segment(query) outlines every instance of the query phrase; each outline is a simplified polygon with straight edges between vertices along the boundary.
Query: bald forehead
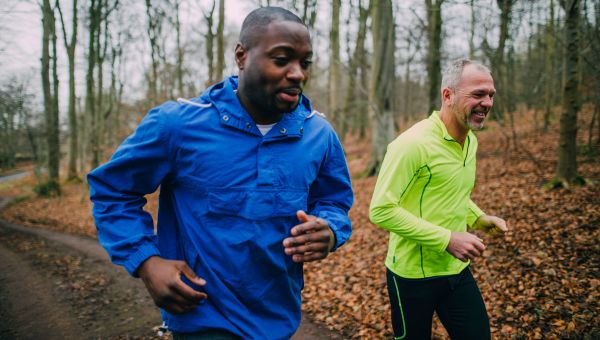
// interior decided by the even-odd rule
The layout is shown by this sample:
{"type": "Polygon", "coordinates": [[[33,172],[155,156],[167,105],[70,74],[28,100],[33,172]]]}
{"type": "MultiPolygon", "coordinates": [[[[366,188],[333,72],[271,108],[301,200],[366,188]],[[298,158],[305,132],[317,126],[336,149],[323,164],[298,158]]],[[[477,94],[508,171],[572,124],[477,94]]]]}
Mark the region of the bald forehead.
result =
{"type": "Polygon", "coordinates": [[[286,22],[295,23],[306,27],[300,18],[288,10],[278,7],[262,7],[251,12],[244,21],[241,28],[239,40],[242,45],[246,48],[250,48],[256,45],[272,24],[286,22]]]}

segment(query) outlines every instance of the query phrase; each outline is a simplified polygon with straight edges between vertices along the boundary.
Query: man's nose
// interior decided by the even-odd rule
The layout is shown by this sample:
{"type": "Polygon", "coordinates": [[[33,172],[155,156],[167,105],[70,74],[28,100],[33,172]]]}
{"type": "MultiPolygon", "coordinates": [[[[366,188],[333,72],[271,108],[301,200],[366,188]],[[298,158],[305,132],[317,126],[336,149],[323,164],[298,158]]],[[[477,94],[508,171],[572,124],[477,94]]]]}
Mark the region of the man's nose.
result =
{"type": "Polygon", "coordinates": [[[484,107],[491,108],[493,105],[493,97],[489,96],[485,96],[481,102],[481,104],[480,105],[484,107]]]}
{"type": "Polygon", "coordinates": [[[289,80],[292,80],[298,82],[304,82],[307,78],[307,74],[300,64],[301,63],[291,63],[287,73],[286,75],[289,80]]]}

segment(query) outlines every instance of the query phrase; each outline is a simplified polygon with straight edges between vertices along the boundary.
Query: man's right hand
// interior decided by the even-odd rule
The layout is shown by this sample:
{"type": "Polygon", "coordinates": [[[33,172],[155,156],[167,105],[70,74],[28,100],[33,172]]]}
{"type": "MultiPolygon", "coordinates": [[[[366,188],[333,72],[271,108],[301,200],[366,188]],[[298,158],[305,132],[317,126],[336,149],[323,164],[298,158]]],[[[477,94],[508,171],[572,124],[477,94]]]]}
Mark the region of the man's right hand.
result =
{"type": "Polygon", "coordinates": [[[207,299],[207,294],[202,292],[198,292],[182,281],[181,276],[182,274],[193,283],[199,286],[204,286],[207,282],[196,275],[193,271],[184,261],[166,260],[156,256],[152,256],[143,263],[138,270],[138,274],[142,279],[155,304],[170,313],[178,314],[188,312],[194,309],[202,299],[207,299]]]}
{"type": "Polygon", "coordinates": [[[466,232],[452,232],[449,243],[446,250],[452,255],[463,262],[467,262],[468,260],[472,260],[481,255],[485,248],[485,246],[482,239],[473,234],[466,232]]]}

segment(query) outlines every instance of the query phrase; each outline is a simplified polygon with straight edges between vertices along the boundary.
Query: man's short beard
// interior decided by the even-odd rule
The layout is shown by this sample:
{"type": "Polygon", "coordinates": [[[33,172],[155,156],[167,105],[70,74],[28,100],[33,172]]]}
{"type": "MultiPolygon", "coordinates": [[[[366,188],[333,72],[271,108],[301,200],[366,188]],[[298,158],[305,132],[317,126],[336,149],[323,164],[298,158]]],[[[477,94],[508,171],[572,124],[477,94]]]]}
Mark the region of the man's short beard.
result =
{"type": "Polygon", "coordinates": [[[471,115],[469,112],[469,115],[468,115],[465,123],[470,129],[474,131],[478,131],[483,130],[485,124],[485,120],[480,123],[480,124],[472,122],[471,121],[470,119],[469,119],[471,115]]]}

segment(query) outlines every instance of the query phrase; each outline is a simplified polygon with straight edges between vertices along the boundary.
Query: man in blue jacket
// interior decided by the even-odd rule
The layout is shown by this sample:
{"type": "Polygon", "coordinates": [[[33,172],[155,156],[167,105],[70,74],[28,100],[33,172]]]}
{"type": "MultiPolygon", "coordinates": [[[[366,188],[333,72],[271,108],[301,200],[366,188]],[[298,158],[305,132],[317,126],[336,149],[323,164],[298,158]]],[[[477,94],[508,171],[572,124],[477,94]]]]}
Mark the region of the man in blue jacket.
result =
{"type": "Polygon", "coordinates": [[[301,318],[301,290],[303,286],[303,263],[322,259],[345,242],[352,233],[348,213],[353,201],[350,180],[341,144],[332,128],[311,106],[302,89],[309,76],[312,52],[308,29],[297,16],[281,8],[268,7],[255,10],[244,20],[235,52],[240,77],[231,77],[207,89],[199,98],[166,103],[150,111],[132,135],[125,140],[109,161],[89,174],[90,192],[99,239],[115,263],[123,266],[131,275],[141,277],[175,338],[214,339],[284,339],[294,335],[301,318]],[[152,217],[142,209],[146,202],[144,196],[160,187],[158,224],[155,236],[152,217]]]}

